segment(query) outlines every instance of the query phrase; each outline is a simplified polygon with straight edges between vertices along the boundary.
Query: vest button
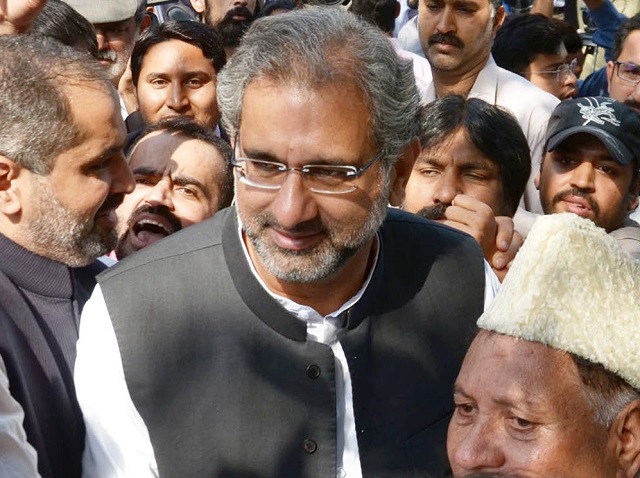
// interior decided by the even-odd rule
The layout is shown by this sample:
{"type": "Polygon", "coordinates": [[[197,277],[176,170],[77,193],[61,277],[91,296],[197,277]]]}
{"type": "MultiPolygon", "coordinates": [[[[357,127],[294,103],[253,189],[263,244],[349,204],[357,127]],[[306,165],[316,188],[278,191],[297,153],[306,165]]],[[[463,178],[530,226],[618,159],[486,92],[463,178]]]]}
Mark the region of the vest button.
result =
{"type": "Polygon", "coordinates": [[[309,454],[313,454],[317,449],[317,443],[314,441],[310,439],[306,439],[303,443],[303,448],[305,452],[309,454]]]}
{"type": "Polygon", "coordinates": [[[307,372],[308,377],[312,379],[316,379],[321,376],[321,371],[320,367],[314,364],[308,366],[306,370],[307,372]]]}

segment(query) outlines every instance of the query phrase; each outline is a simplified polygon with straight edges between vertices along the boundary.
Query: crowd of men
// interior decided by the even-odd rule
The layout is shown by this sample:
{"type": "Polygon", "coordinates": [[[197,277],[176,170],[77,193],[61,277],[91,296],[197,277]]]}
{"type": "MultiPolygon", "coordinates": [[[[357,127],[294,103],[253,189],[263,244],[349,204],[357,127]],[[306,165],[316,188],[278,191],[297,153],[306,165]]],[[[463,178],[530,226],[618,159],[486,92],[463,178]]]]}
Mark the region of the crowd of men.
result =
{"type": "MultiPolygon", "coordinates": [[[[635,478],[640,473],[640,225],[632,219],[640,193],[640,14],[621,23],[605,69],[609,96],[580,96],[581,51],[568,24],[539,14],[509,14],[498,0],[420,0],[417,14],[404,27],[418,44],[411,53],[392,35],[401,5],[390,0],[353,0],[348,7],[244,0],[189,0],[200,21],[158,22],[146,0],[5,0],[0,9],[0,478],[136,477],[474,477],[635,478]]],[[[591,11],[613,7],[604,0],[588,0],[591,11]]]]}

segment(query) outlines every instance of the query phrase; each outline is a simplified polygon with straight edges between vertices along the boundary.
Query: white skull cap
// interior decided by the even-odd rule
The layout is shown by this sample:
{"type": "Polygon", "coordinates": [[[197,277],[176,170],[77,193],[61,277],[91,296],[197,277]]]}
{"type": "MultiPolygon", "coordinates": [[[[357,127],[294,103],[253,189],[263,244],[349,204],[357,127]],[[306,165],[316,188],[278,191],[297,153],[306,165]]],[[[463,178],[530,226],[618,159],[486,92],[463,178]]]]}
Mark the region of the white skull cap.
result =
{"type": "Polygon", "coordinates": [[[480,328],[530,341],[540,342],[598,364],[620,377],[633,387],[640,390],[640,263],[622,250],[615,240],[591,221],[570,213],[563,213],[539,217],[528,235],[494,301],[477,322],[480,328]]]}

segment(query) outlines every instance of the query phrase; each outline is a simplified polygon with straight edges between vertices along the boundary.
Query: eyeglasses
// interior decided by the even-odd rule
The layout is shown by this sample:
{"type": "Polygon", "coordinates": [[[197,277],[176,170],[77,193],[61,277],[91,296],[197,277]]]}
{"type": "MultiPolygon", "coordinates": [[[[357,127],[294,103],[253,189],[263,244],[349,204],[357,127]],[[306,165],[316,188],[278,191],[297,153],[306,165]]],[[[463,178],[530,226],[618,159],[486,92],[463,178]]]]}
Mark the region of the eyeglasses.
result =
{"type": "Polygon", "coordinates": [[[559,83],[564,83],[570,74],[574,74],[577,66],[577,59],[573,59],[570,63],[565,63],[552,70],[532,71],[526,71],[522,73],[552,75],[556,75],[556,81],[559,83]]]}
{"type": "Polygon", "coordinates": [[[630,62],[626,62],[614,61],[614,63],[617,68],[617,76],[624,81],[634,84],[634,85],[640,83],[640,66],[630,62]]]}
{"type": "Polygon", "coordinates": [[[353,191],[357,188],[354,183],[363,173],[383,157],[383,151],[379,152],[376,156],[359,168],[351,165],[332,165],[314,164],[304,165],[298,168],[289,167],[283,163],[271,161],[245,158],[239,156],[239,138],[236,138],[236,145],[235,158],[232,162],[233,166],[237,168],[239,181],[254,187],[272,190],[279,190],[284,182],[288,172],[297,172],[301,174],[309,190],[315,193],[326,194],[345,194],[353,191]]]}

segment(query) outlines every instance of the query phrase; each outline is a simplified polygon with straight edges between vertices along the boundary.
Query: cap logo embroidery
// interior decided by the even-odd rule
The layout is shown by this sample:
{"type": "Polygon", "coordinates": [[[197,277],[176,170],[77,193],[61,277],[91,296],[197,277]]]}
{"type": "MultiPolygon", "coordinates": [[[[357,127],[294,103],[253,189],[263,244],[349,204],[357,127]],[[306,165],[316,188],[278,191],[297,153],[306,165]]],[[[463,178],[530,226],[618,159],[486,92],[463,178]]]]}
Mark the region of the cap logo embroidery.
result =
{"type": "Polygon", "coordinates": [[[589,104],[587,105],[578,103],[580,110],[579,112],[584,120],[583,126],[593,122],[600,125],[604,125],[607,122],[615,126],[620,126],[620,120],[617,119],[615,115],[615,110],[609,106],[612,103],[609,101],[600,103],[596,100],[589,99],[590,103],[594,100],[595,104],[589,104]]]}

